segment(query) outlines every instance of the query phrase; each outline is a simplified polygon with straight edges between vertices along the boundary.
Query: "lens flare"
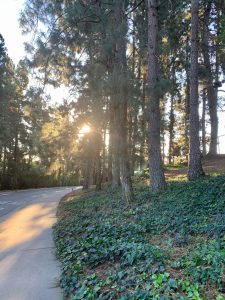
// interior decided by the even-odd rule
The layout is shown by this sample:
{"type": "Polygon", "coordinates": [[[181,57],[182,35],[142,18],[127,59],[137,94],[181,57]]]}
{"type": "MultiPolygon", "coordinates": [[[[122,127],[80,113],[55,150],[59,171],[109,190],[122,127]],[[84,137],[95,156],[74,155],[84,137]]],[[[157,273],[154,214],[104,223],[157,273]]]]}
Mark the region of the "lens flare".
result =
{"type": "Polygon", "coordinates": [[[83,134],[88,133],[92,130],[91,129],[90,126],[85,124],[86,125],[83,125],[80,132],[83,134]]]}

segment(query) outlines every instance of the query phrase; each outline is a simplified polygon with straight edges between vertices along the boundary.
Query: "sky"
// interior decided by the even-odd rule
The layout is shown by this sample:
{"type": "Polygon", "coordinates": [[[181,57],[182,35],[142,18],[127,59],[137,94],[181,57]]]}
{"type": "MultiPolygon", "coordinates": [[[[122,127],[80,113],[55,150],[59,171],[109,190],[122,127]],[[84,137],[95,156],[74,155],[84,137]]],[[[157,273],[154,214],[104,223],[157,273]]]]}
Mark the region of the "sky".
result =
{"type": "Polygon", "coordinates": [[[7,46],[9,56],[13,60],[16,65],[20,59],[25,55],[24,48],[23,44],[26,40],[25,36],[22,36],[19,26],[18,17],[19,19],[19,13],[23,6],[24,0],[0,0],[0,32],[3,36],[5,40],[6,48],[7,46]]]}
{"type": "MultiPolygon", "coordinates": [[[[29,38],[23,35],[22,35],[18,20],[20,11],[23,7],[25,0],[0,0],[0,32],[3,36],[5,40],[6,48],[7,46],[9,56],[13,60],[14,64],[17,64],[19,60],[25,56],[24,42],[29,40],[29,38]]],[[[219,153],[225,154],[225,112],[219,114],[219,143],[218,149],[219,153]]],[[[49,88],[47,93],[50,93],[53,102],[60,103],[64,97],[68,95],[67,89],[63,88],[57,89],[49,88]]],[[[225,97],[225,92],[223,92],[219,95],[225,97]]],[[[225,85],[221,89],[225,90],[225,85]]]]}
{"type": "MultiPolygon", "coordinates": [[[[24,48],[24,42],[29,42],[29,36],[22,35],[21,29],[20,28],[18,19],[19,19],[20,12],[23,8],[25,1],[23,0],[0,0],[0,32],[3,36],[8,52],[9,56],[13,61],[15,65],[26,55],[24,48]]],[[[62,102],[63,98],[68,96],[68,89],[64,88],[55,89],[51,87],[48,87],[47,92],[51,95],[52,101],[58,103],[62,102]]]]}

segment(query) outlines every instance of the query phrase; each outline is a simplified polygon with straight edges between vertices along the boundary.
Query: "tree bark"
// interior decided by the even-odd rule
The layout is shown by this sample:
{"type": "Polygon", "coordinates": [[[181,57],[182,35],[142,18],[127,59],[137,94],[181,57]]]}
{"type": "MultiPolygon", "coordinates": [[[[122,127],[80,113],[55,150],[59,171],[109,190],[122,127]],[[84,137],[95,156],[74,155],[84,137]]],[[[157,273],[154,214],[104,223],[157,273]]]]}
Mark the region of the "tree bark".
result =
{"type": "Polygon", "coordinates": [[[185,100],[185,133],[184,131],[185,137],[185,151],[186,161],[188,161],[189,157],[189,140],[190,132],[189,128],[190,122],[190,75],[188,70],[186,70],[187,82],[185,90],[185,95],[186,93],[185,100]]]}
{"type": "Polygon", "coordinates": [[[203,89],[202,94],[202,125],[201,123],[202,127],[202,151],[203,157],[206,156],[206,122],[205,118],[206,114],[206,91],[207,90],[203,89]]]}
{"type": "Polygon", "coordinates": [[[119,150],[119,143],[120,145],[119,133],[118,114],[118,106],[114,103],[117,101],[114,96],[112,98],[113,104],[114,102],[113,109],[113,115],[112,134],[112,185],[113,187],[117,187],[120,186],[120,169],[119,150]]]}
{"type": "Polygon", "coordinates": [[[134,114],[135,114],[133,121],[132,140],[131,159],[131,174],[133,177],[134,173],[136,164],[136,149],[138,130],[138,124],[137,115],[138,113],[136,109],[135,110],[134,114]]]}
{"type": "Polygon", "coordinates": [[[210,137],[211,135],[209,150],[209,155],[215,155],[217,154],[218,132],[218,126],[217,105],[217,94],[215,89],[213,85],[213,77],[211,64],[210,60],[209,45],[209,21],[211,6],[211,1],[209,1],[204,13],[204,22],[203,26],[202,43],[202,50],[204,61],[205,66],[207,71],[207,92],[208,102],[209,112],[211,127],[211,132],[210,137]]]}
{"type": "Polygon", "coordinates": [[[103,183],[107,181],[107,176],[106,161],[106,146],[107,148],[106,141],[106,134],[107,130],[105,125],[104,127],[103,134],[103,138],[102,153],[102,179],[101,179],[103,183]]]}
{"type": "Polygon", "coordinates": [[[171,101],[170,105],[169,124],[169,163],[170,165],[173,161],[174,162],[174,140],[174,126],[175,122],[174,105],[174,101],[176,90],[176,80],[175,65],[175,61],[172,57],[171,79],[172,88],[171,91],[171,101]]]}
{"type": "Polygon", "coordinates": [[[141,112],[142,110],[141,122],[140,126],[141,130],[141,135],[140,152],[140,167],[141,171],[145,166],[146,168],[145,154],[146,136],[146,73],[143,74],[142,91],[142,95],[141,112]]]}
{"type": "Polygon", "coordinates": [[[136,75],[135,71],[136,57],[136,53],[135,32],[135,28],[134,19],[133,17],[133,21],[132,46],[132,87],[131,89],[132,93],[131,97],[133,102],[131,104],[131,133],[131,142],[130,147],[131,145],[130,158],[130,171],[132,176],[134,176],[134,174],[136,163],[136,152],[137,138],[138,124],[137,126],[138,121],[138,117],[139,107],[137,99],[135,93],[136,95],[137,84],[139,83],[140,77],[140,70],[138,70],[137,78],[136,75]]]}
{"type": "Polygon", "coordinates": [[[198,14],[199,8],[199,0],[192,0],[191,9],[192,16],[191,17],[191,55],[190,90],[190,125],[189,158],[189,163],[188,176],[189,180],[193,180],[204,174],[202,167],[201,158],[200,146],[199,133],[199,113],[198,108],[199,110],[198,95],[198,34],[199,18],[198,14]]]}
{"type": "Polygon", "coordinates": [[[160,136],[160,118],[159,95],[157,91],[158,59],[158,34],[159,26],[157,6],[157,0],[148,0],[148,70],[149,92],[148,112],[149,114],[149,130],[148,128],[149,136],[149,157],[150,177],[151,185],[154,190],[160,190],[165,188],[166,186],[165,178],[161,153],[160,136]]]}
{"type": "Polygon", "coordinates": [[[93,169],[92,162],[93,164],[92,159],[92,157],[87,157],[86,159],[85,166],[84,175],[83,190],[85,190],[89,188],[92,183],[93,169]]]}
{"type": "Polygon", "coordinates": [[[101,190],[102,180],[102,173],[101,158],[101,157],[99,152],[96,158],[96,190],[101,190]]]}
{"type": "MultiPolygon", "coordinates": [[[[133,142],[133,131],[134,127],[133,120],[133,112],[131,108],[128,111],[128,154],[130,161],[130,172],[133,176],[133,163],[132,158],[133,142]]],[[[131,96],[132,96],[131,92],[130,95],[131,96]]]]}
{"type": "Polygon", "coordinates": [[[113,145],[112,143],[113,127],[113,113],[112,104],[110,101],[109,112],[109,137],[108,154],[108,171],[107,173],[108,181],[112,183],[112,178],[113,180],[112,173],[112,149],[113,145]]]}
{"type": "Polygon", "coordinates": [[[119,91],[118,98],[118,106],[117,117],[119,128],[118,132],[119,136],[119,148],[120,170],[121,183],[123,198],[127,203],[131,203],[134,199],[133,189],[132,184],[130,172],[129,160],[128,156],[127,133],[127,116],[128,94],[128,78],[127,73],[126,50],[126,42],[127,22],[125,14],[124,4],[121,0],[115,3],[115,18],[117,26],[116,31],[116,62],[115,67],[119,77],[118,86],[119,91]]]}
{"type": "Polygon", "coordinates": [[[173,161],[173,148],[174,132],[174,125],[175,121],[174,114],[174,96],[172,91],[170,107],[169,124],[169,163],[170,165],[173,161]]]}

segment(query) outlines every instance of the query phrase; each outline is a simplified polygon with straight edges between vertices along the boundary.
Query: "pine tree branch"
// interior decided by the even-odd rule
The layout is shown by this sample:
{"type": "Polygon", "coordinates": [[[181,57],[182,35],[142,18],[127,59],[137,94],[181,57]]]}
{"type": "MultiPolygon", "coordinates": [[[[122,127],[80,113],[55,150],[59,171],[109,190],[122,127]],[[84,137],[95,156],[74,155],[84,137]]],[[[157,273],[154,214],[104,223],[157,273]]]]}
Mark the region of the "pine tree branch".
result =
{"type": "Polygon", "coordinates": [[[125,14],[127,16],[128,15],[137,9],[144,1],[145,0],[142,0],[137,4],[129,11],[125,14]]]}

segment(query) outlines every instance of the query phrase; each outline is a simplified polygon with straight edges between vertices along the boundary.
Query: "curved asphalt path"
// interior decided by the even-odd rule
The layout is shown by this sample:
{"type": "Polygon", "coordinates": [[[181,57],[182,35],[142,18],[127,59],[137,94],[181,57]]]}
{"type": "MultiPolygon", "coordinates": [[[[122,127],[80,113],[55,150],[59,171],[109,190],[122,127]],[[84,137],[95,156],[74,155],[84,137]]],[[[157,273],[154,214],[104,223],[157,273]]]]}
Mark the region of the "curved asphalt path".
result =
{"type": "Polygon", "coordinates": [[[54,255],[54,247],[52,237],[52,226],[56,220],[55,215],[58,203],[62,196],[70,192],[72,187],[59,187],[61,188],[40,189],[36,189],[13,192],[12,191],[0,192],[0,300],[62,300],[62,295],[58,286],[59,272],[59,267],[54,255]]]}

